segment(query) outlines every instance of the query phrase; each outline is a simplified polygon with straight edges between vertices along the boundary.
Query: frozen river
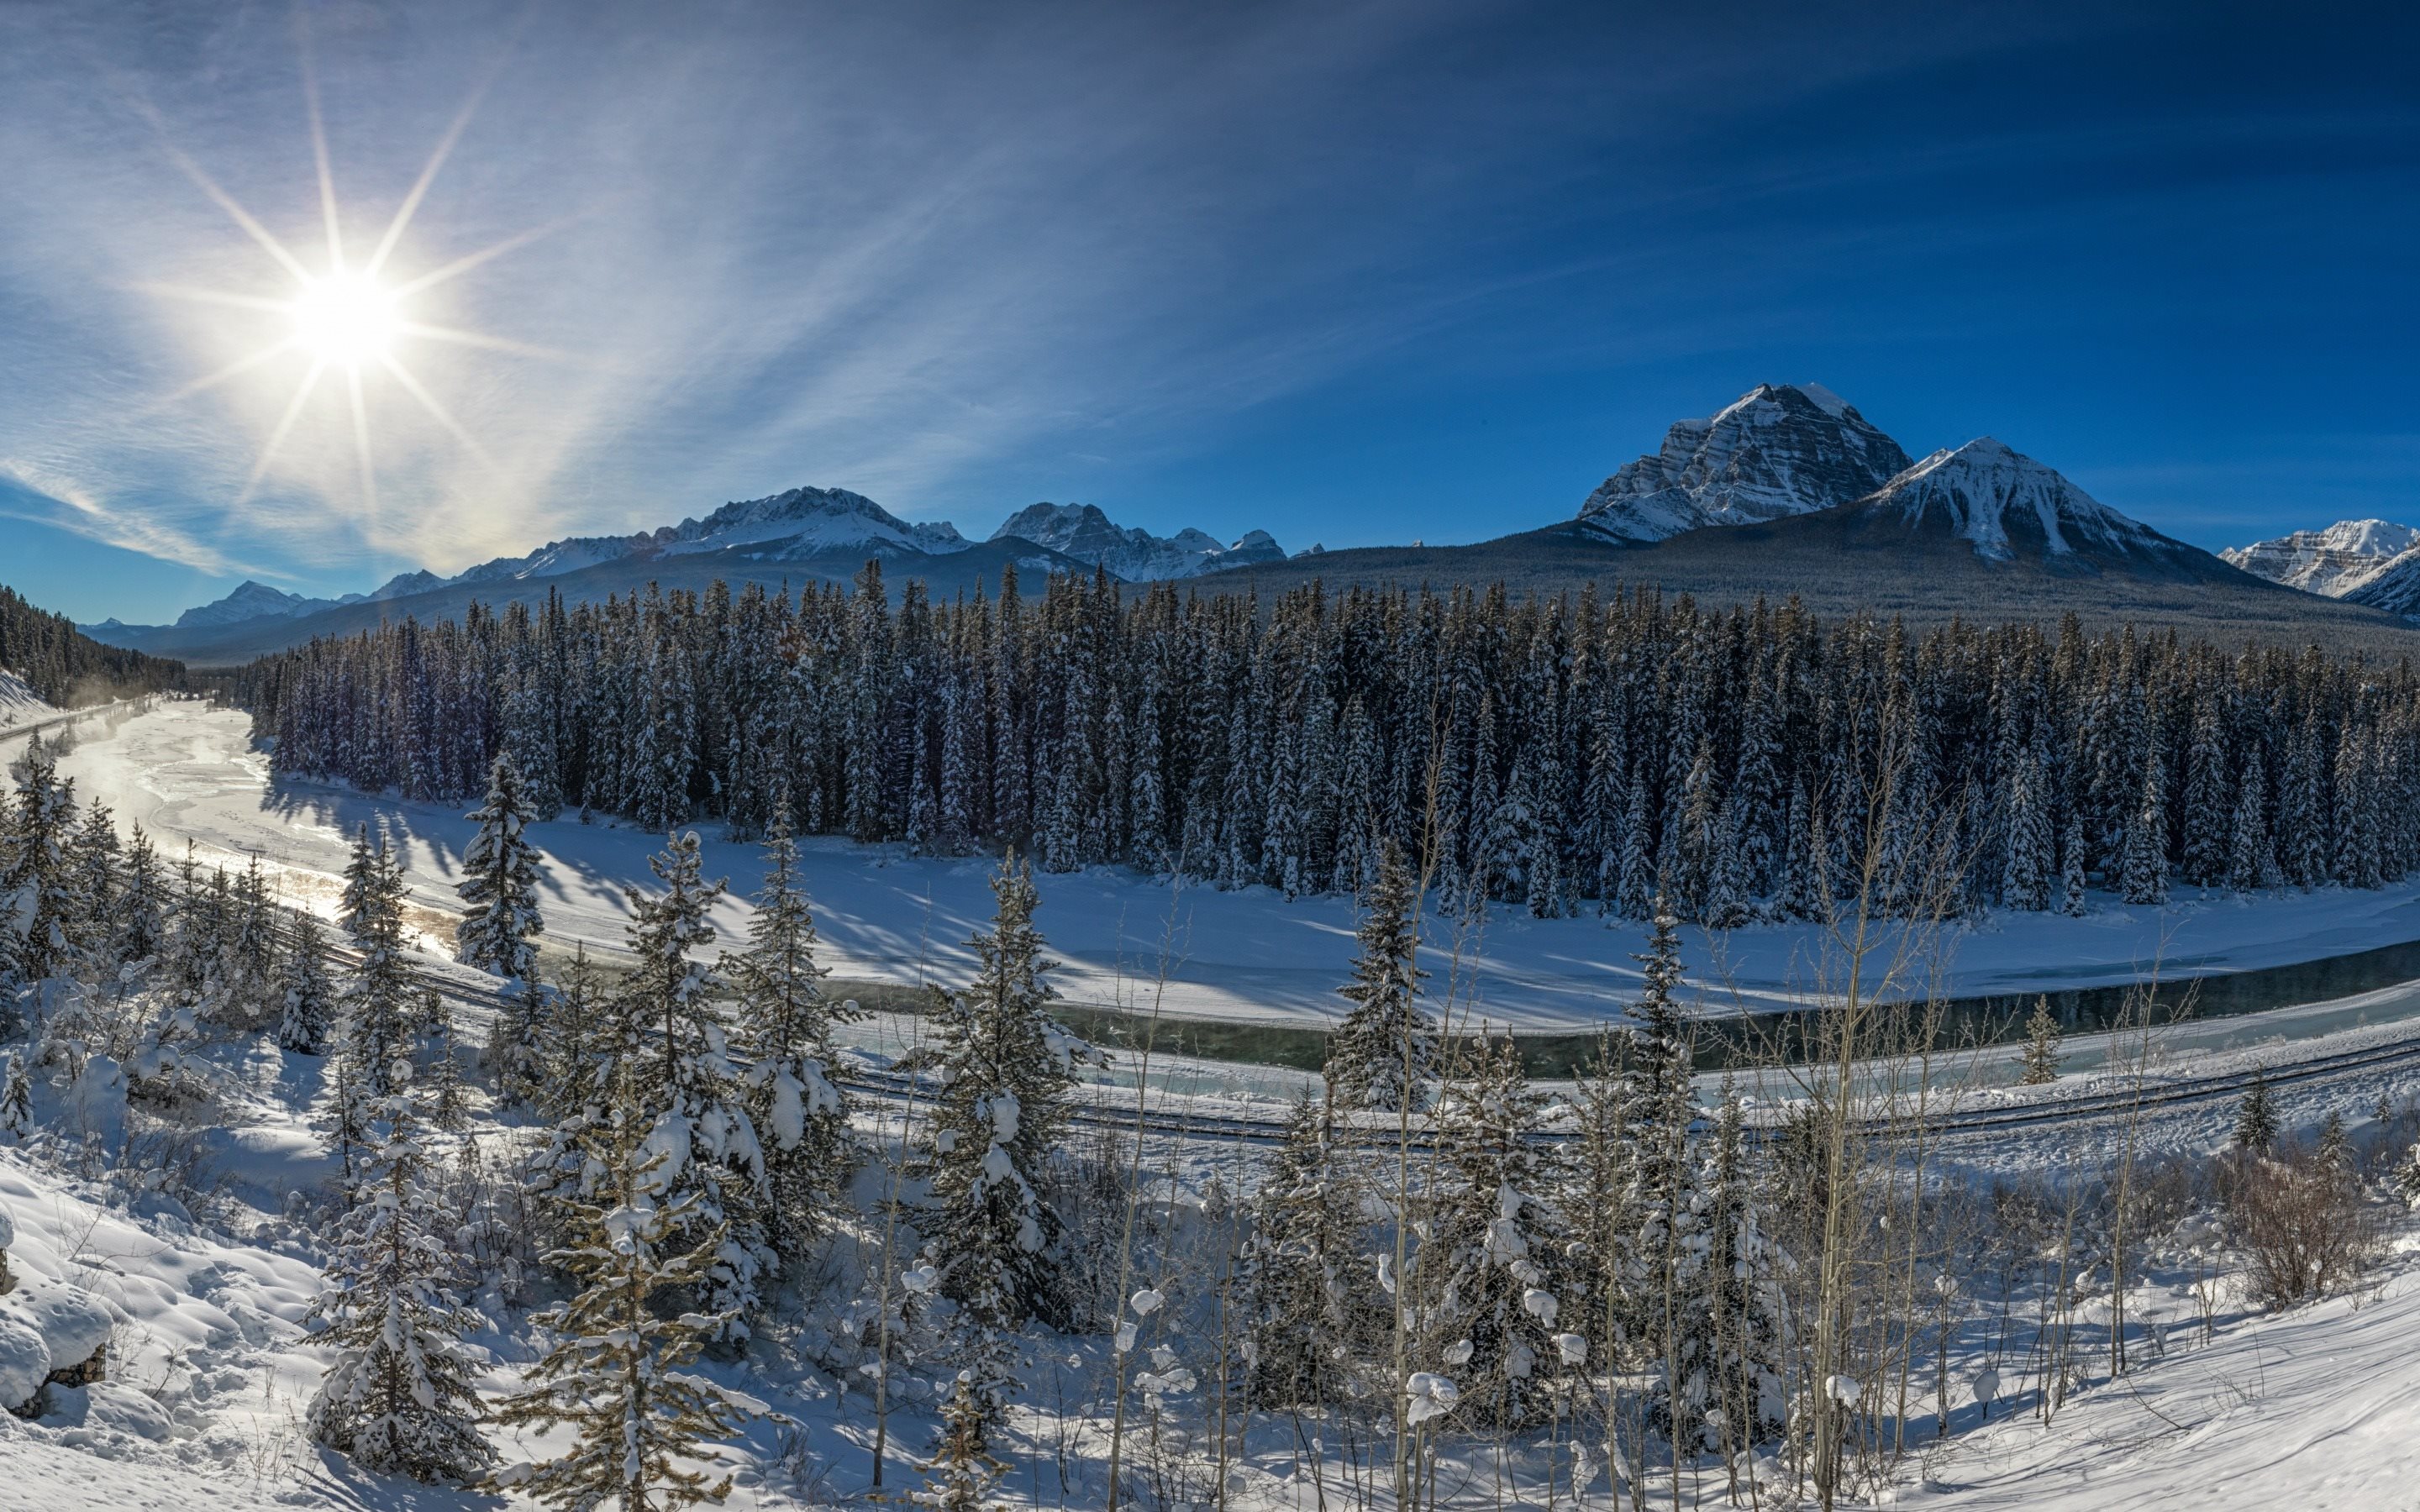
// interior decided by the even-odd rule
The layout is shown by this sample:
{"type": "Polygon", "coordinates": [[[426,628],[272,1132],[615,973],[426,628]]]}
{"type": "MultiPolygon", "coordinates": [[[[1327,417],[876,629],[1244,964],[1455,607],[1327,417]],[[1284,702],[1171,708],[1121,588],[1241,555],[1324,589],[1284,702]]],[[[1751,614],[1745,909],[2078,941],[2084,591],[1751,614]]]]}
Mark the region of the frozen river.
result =
{"type": "MultiPolygon", "coordinates": [[[[331,916],[353,830],[365,823],[405,856],[416,924],[436,945],[449,927],[462,849],[473,830],[458,808],[416,804],[271,776],[241,713],[178,701],[83,722],[61,765],[84,799],[98,795],[154,835],[164,856],[192,841],[204,859],[239,864],[257,855],[286,899],[331,916]]],[[[1124,871],[1039,876],[1042,929],[1063,966],[1054,979],[1072,1004],[1109,1009],[1309,1029],[1330,1026],[1346,1006],[1334,990],[1348,976],[1355,916],[1349,901],[1171,887],[1124,871]]],[[[2250,900],[2189,893],[2163,910],[2104,905],[2084,918],[2008,915],[1941,937],[1924,975],[1960,997],[2126,983],[2155,968],[2164,978],[2277,966],[2420,939],[2420,888],[2409,883],[2375,892],[2335,891],[2250,900]]],[[[829,964],[844,979],[961,981],[972,964],[963,943],[990,915],[987,858],[936,859],[818,837],[801,842],[801,865],[829,964]]],[[[1452,982],[1455,1015],[1541,1035],[1587,1031],[1634,995],[1641,931],[1594,918],[1540,920],[1498,915],[1462,939],[1459,961],[1436,924],[1425,963],[1435,992],[1452,982]]],[[[629,827],[564,819],[532,826],[545,857],[545,906],[550,942],[614,951],[622,943],[626,883],[651,883],[645,860],[661,840],[629,827]]],[[[1777,1009],[1806,1000],[1823,942],[1809,927],[1743,928],[1719,940],[1683,929],[1685,964],[1710,1004],[1777,1009]]],[[[2420,1014],[2420,990],[2392,989],[2260,1025],[2209,1031],[2234,1037],[2297,1025],[2302,1032],[2420,1014]]],[[[728,875],[740,894],[754,887],[761,863],[755,847],[721,841],[705,825],[708,875],[728,875]]],[[[745,901],[731,897],[714,917],[726,940],[737,942],[747,922],[745,901]]]]}

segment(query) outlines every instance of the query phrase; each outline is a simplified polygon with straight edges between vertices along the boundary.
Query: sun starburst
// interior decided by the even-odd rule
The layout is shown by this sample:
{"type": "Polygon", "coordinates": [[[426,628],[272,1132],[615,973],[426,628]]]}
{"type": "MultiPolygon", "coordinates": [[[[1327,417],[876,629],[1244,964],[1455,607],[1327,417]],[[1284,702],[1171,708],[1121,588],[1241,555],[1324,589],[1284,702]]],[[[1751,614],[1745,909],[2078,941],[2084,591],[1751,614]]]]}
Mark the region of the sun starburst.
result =
{"type": "Polygon", "coordinates": [[[478,90],[458,113],[366,258],[349,259],[316,76],[306,38],[302,61],[325,253],[307,257],[286,244],[186,153],[168,141],[165,148],[181,171],[269,255],[289,285],[285,298],[151,284],[149,291],[164,298],[259,313],[271,329],[263,346],[163,395],[157,404],[173,405],[286,359],[300,363],[300,376],[285,407],[261,446],[235,503],[249,501],[325,381],[341,381],[353,434],[361,504],[374,514],[378,503],[368,385],[392,382],[482,465],[493,466],[488,453],[403,360],[406,344],[419,341],[543,358],[559,354],[504,337],[411,317],[413,301],[432,289],[550,232],[551,224],[524,231],[402,283],[390,282],[384,270],[478,105],[478,90]]]}

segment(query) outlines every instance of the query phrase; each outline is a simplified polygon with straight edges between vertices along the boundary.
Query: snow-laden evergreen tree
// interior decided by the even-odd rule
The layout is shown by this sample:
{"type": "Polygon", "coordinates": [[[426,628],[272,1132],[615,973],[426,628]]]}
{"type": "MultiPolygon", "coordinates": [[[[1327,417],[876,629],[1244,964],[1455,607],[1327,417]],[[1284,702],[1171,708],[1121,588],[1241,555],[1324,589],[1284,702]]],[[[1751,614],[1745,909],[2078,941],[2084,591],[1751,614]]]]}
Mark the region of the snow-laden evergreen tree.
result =
{"type": "Polygon", "coordinates": [[[708,916],[724,885],[704,881],[699,837],[692,830],[673,836],[649,863],[663,890],[656,895],[626,888],[632,918],[625,932],[634,964],[615,995],[614,1011],[626,1018],[638,1044],[628,1058],[630,1096],[646,1127],[645,1153],[663,1157],[649,1166],[647,1180],[675,1234],[694,1228],[698,1244],[711,1243],[704,1270],[702,1301],[738,1339],[749,1333],[749,1316],[762,1305],[764,1274],[773,1259],[765,1233],[765,1169],[759,1135],[745,1105],[747,1090],[731,1054],[724,1009],[717,999],[718,974],[693,955],[717,938],[708,916]]]}
{"type": "Polygon", "coordinates": [[[586,1512],[610,1502],[626,1512],[679,1508],[726,1497],[731,1480],[709,1483],[704,1471],[690,1467],[706,1441],[737,1431],[751,1406],[708,1379],[683,1369],[735,1319],[684,1309],[682,1300],[710,1291],[723,1230],[702,1215],[703,1196],[694,1190],[666,1204],[668,1150],[644,1149],[628,1084],[615,1096],[616,1113],[593,1132],[589,1150],[601,1168],[594,1196],[574,1203],[575,1242],[546,1257],[578,1279],[580,1292],[535,1319],[550,1335],[549,1349],[524,1375],[525,1386],[498,1405],[493,1419],[507,1427],[573,1428],[574,1443],[559,1457],[505,1472],[504,1485],[565,1512],[586,1512]]]}
{"type": "Polygon", "coordinates": [[[278,959],[276,914],[256,855],[233,882],[217,977],[221,987],[211,1006],[214,1018],[243,1031],[256,1031],[271,1024],[278,1008],[278,959]]]}
{"type": "Polygon", "coordinates": [[[1251,1230],[1241,1259],[1246,1391],[1255,1409],[1321,1408],[1354,1400],[1355,1371],[1388,1329],[1388,1306],[1363,1253],[1360,1196],[1345,1161],[1333,1146],[1325,1110],[1306,1094],[1289,1119],[1285,1138],[1251,1200],[1251,1230]]]}
{"type": "Polygon", "coordinates": [[[427,1188],[430,1161],[407,1062],[390,1071],[391,1091],[371,1104],[366,1144],[328,1271],[330,1287],[314,1304],[314,1317],[326,1324],[318,1339],[337,1352],[306,1412],[306,1427],[313,1441],[346,1454],[366,1469],[425,1480],[468,1481],[484,1472],[495,1456],[478,1427],[482,1412],[473,1380],[478,1365],[460,1342],[478,1317],[459,1304],[453,1288],[458,1273],[444,1215],[427,1188]]]}
{"type": "Polygon", "coordinates": [[[154,846],[139,823],[132,824],[125,853],[124,884],[114,912],[116,958],[121,966],[155,961],[166,947],[167,889],[154,846]]]}
{"type": "Polygon", "coordinates": [[[2059,912],[2068,917],[2082,917],[2088,908],[2084,832],[2080,816],[2071,810],[2059,847],[2061,870],[2059,912]]]}
{"type": "Polygon", "coordinates": [[[373,849],[365,825],[359,831],[347,871],[340,920],[359,956],[345,974],[339,995],[344,1039],[343,1055],[349,1066],[349,1084],[356,1098],[380,1101],[394,1094],[394,1068],[412,1057],[411,1025],[418,1004],[405,956],[403,909],[405,891],[399,866],[382,841],[373,849]]]}
{"type": "Polygon", "coordinates": [[[66,847],[65,862],[72,896],[70,944],[80,963],[80,971],[92,977],[113,976],[116,964],[116,921],[123,884],[121,849],[111,810],[98,798],[92,800],[66,847]]]}
{"type": "Polygon", "coordinates": [[[2027,1043],[2022,1058],[2020,1085],[2045,1085],[2055,1081],[2058,1075],[2061,1032],[2057,1020],[2050,1011],[2046,995],[2040,995],[2033,1011],[2026,1022],[2027,1043]]]}
{"type": "Polygon", "coordinates": [[[2166,816],[2164,776],[2155,754],[2146,767],[2141,795],[2126,825],[2122,866],[2122,883],[2125,901],[2130,904],[2159,905],[2167,901],[2166,816]]]}
{"type": "Polygon", "coordinates": [[[457,955],[462,962],[503,977],[525,994],[533,988],[536,953],[534,942],[544,929],[537,900],[537,854],[524,833],[534,815],[512,757],[500,751],[490,764],[486,802],[466,816],[479,826],[463,857],[465,878],[458,889],[465,910],[456,933],[457,955]]]}
{"type": "Polygon", "coordinates": [[[29,737],[14,796],[0,825],[0,980],[31,985],[58,974],[68,963],[72,948],[75,887],[67,855],[76,815],[72,779],[58,779],[51,750],[38,733],[29,737]]]}
{"type": "Polygon", "coordinates": [[[1013,1384],[1017,1333],[1031,1320],[1064,1324],[1069,1300],[1061,1271],[1063,1222],[1042,1194],[1045,1167],[1068,1117],[1076,1047],[1047,1017],[1049,960],[1032,917],[1038,903],[1030,866],[1011,856],[991,881],[997,905],[992,930],[969,941],[979,961],[973,981],[928,1016],[928,1044],[915,1062],[940,1081],[922,1152],[928,1178],[930,1211],[921,1226],[939,1290],[959,1308],[952,1347],[972,1380],[988,1422],[996,1423],[1013,1384]]]}
{"type": "Polygon", "coordinates": [[[1657,1407],[1682,1438],[1694,1429],[1708,1398],[1712,1350],[1704,1317],[1689,1301],[1697,1295],[1707,1248],[1691,1129],[1697,1116],[1693,1081],[1694,1051],[1689,1024],[1676,995],[1683,979],[1675,919],[1668,907],[1659,907],[1648,951],[1637,956],[1643,969],[1640,998],[1631,1011],[1634,1026],[1627,1058],[1630,1081],[1626,1095],[1633,1148],[1630,1206],[1635,1225],[1624,1264],[1636,1308],[1633,1326],[1661,1377],[1657,1407]]]}
{"type": "Polygon", "coordinates": [[[1399,853],[1389,846],[1381,853],[1376,878],[1365,902],[1352,980],[1339,992],[1355,1005],[1328,1042],[1325,1071],[1330,1102],[1338,1110],[1378,1109],[1395,1111],[1422,1105],[1435,1073],[1436,1027],[1418,1002],[1426,972],[1418,966],[1418,924],[1413,882],[1399,853]]]}
{"type": "Polygon", "coordinates": [[[2280,1132],[2272,1096],[2266,1085],[2264,1074],[2256,1071],[2252,1084],[2241,1104],[2232,1134],[2232,1146],[2240,1154],[2266,1155],[2273,1147],[2280,1132]]]}
{"type": "Polygon", "coordinates": [[[1745,1141],[1744,1106],[1727,1074],[1699,1184],[1699,1202],[1706,1240],[1706,1323],[1714,1373],[1711,1405],[1720,1409],[1712,1447],[1732,1451],[1780,1434],[1788,1420],[1786,1309],[1778,1288],[1785,1257],[1764,1230],[1745,1141]]]}
{"type": "Polygon", "coordinates": [[[283,1050],[311,1056],[323,1055],[328,1048],[334,1004],[327,972],[326,944],[318,922],[309,914],[297,913],[293,919],[294,941],[287,955],[281,982],[278,1044],[283,1050]]]}
{"type": "Polygon", "coordinates": [[[1567,1235],[1562,1269],[1565,1325],[1588,1338],[1599,1367],[1631,1368],[1637,1346],[1628,1328],[1633,1308],[1625,1264],[1636,1227],[1636,1152],[1631,1107],[1633,1082],[1627,1064],[1630,1036],[1604,1033],[1579,1077],[1573,1107],[1576,1127],[1567,1147],[1556,1203],[1567,1235]]]}
{"type": "Polygon", "coordinates": [[[468,1122],[469,1113],[455,1039],[451,1011],[441,995],[432,990],[426,995],[423,1019],[428,1024],[429,1067],[427,1075],[427,1118],[435,1127],[450,1132],[459,1132],[468,1122]]]}
{"type": "Polygon", "coordinates": [[[798,1257],[830,1227],[853,1165],[846,1101],[833,1079],[832,1025],[848,1011],[824,995],[819,983],[828,971],[815,963],[816,935],[808,900],[799,887],[796,847],[787,799],[779,800],[764,843],[768,871],[755,901],[748,948],[724,964],[737,996],[734,1041],[745,1072],[748,1111],[763,1146],[767,1185],[768,1239],[779,1255],[798,1257]]]}
{"type": "Polygon", "coordinates": [[[2246,891],[2280,887],[2282,883],[2267,823],[2266,778],[2260,751],[2257,746],[2246,753],[2229,846],[2226,881],[2234,890],[2246,891]]]}
{"type": "Polygon", "coordinates": [[[1424,1335],[1436,1353],[1427,1367],[1456,1381],[1467,1419],[1514,1430],[1546,1420],[1561,1305],[1560,1222],[1546,1199],[1554,1178],[1541,1134],[1547,1100],[1528,1088],[1516,1047],[1509,1038],[1481,1047],[1469,1075],[1448,1082],[1442,1118],[1447,1166],[1440,1188],[1423,1201],[1428,1232],[1419,1273],[1424,1335]]]}
{"type": "Polygon", "coordinates": [[[940,1437],[932,1455],[917,1466],[928,1482],[923,1489],[911,1493],[910,1504],[939,1512],[992,1512],[993,1505],[985,1499],[1009,1468],[989,1453],[986,1418],[972,1370],[960,1372],[943,1407],[940,1437]]]}
{"type": "Polygon", "coordinates": [[[0,1130],[23,1141],[33,1128],[32,1087],[25,1064],[26,1057],[23,1050],[7,1055],[5,1078],[0,1078],[0,1130]]]}

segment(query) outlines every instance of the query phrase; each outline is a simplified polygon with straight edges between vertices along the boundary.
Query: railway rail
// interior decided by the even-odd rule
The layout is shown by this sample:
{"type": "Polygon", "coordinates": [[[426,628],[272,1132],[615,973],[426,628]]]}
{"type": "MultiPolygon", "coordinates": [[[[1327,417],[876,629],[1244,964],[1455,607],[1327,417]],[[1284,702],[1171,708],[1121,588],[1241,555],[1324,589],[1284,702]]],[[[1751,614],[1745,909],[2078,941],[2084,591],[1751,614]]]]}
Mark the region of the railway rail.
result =
{"type": "MultiPolygon", "coordinates": [[[[2420,1073],[2420,1026],[2408,1036],[2381,1043],[2310,1055],[2249,1070],[2195,1074],[2146,1073],[2137,1080],[2119,1073],[2101,1075],[2093,1090],[2013,1103],[1960,1104],[1927,1116],[1927,1127],[1934,1136],[1949,1136],[2125,1117],[2153,1110],[2239,1100],[2257,1079],[2272,1088],[2325,1081],[2340,1075],[2408,1067],[2420,1073]]],[[[1142,1128],[1154,1135],[1222,1140],[1272,1147],[1284,1141],[1284,1119],[1145,1104],[1142,1128]]],[[[862,1067],[839,1079],[849,1090],[897,1105],[929,1102],[936,1089],[911,1073],[862,1067]]],[[[493,1008],[502,1004],[502,990],[478,988],[455,977],[414,966],[415,979],[450,995],[493,1008]]],[[[1133,1109],[1078,1103],[1070,1117],[1079,1126],[1132,1131],[1137,1118],[1133,1109]]],[[[1906,1124],[1904,1117],[1865,1119],[1861,1132],[1879,1134],[1906,1124]]],[[[1434,1135],[1426,1128],[1414,1128],[1410,1146],[1424,1152],[1434,1147],[1434,1135]]],[[[1392,1143],[1395,1130],[1372,1124],[1363,1130],[1374,1141],[1392,1143]]],[[[1558,1143],[1571,1136],[1549,1131],[1538,1136],[1543,1142],[1558,1143]]]]}

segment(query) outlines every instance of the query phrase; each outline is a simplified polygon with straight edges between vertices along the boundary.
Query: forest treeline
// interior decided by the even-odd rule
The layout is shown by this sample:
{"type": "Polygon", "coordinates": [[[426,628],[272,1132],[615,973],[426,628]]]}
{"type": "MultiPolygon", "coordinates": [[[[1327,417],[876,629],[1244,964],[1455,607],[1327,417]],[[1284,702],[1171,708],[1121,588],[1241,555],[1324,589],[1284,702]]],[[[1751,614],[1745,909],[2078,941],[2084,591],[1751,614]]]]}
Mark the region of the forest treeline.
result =
{"type": "Polygon", "coordinates": [[[1016,846],[1054,871],[1109,862],[1292,893],[1359,890],[1389,841],[1425,869],[1449,907],[1484,895],[1546,917],[1602,911],[1645,918],[1660,887],[1680,917],[1715,925],[1823,915],[1857,890],[1868,826],[1882,829],[1886,875],[1960,877],[1954,906],[2078,910],[2094,886],[2156,903],[2170,887],[2379,887],[2420,864],[2420,690],[2410,666],[2080,627],[1950,625],[1921,634],[1866,616],[1823,623],[1793,603],[1716,610],[1643,591],[1515,599],[1505,591],[1293,591],[1275,601],[1063,576],[1040,592],[935,603],[911,580],[894,596],[871,563],[853,587],[655,593],[574,606],[473,608],[460,623],[397,625],[265,657],[236,681],[282,771],[443,801],[477,794],[499,749],[528,774],[535,804],[626,816],[656,829],[710,816],[754,834],[785,796],[802,829],[944,853],[1016,846]]]}
{"type": "Polygon", "coordinates": [[[181,663],[103,644],[83,635],[66,616],[38,609],[14,591],[0,586],[0,668],[16,673],[45,702],[62,708],[80,706],[113,697],[182,687],[186,671],[181,663]]]}

